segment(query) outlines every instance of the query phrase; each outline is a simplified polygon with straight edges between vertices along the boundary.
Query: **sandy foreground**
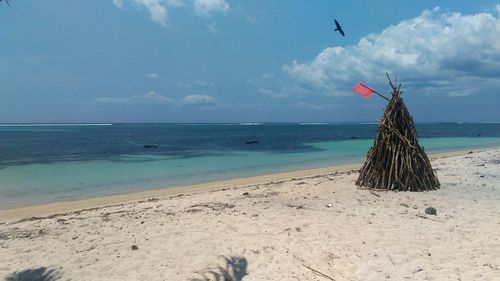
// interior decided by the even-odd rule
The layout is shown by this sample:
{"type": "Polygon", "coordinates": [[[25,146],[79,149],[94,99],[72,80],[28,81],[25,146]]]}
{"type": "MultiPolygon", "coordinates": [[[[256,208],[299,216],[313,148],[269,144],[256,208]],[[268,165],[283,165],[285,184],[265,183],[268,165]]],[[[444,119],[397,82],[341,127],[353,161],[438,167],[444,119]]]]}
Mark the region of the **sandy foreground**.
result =
{"type": "MultiPolygon", "coordinates": [[[[13,213],[0,212],[0,278],[11,280],[303,280],[500,280],[500,147],[457,156],[438,157],[431,161],[442,184],[441,190],[419,193],[360,190],[353,184],[358,175],[356,169],[342,172],[324,170],[316,175],[307,175],[249,185],[224,185],[202,190],[196,190],[110,206],[70,212],[41,219],[13,220],[13,213]],[[429,205],[437,209],[437,215],[427,215],[424,211],[429,205]]],[[[54,214],[63,209],[53,208],[54,214]]]]}

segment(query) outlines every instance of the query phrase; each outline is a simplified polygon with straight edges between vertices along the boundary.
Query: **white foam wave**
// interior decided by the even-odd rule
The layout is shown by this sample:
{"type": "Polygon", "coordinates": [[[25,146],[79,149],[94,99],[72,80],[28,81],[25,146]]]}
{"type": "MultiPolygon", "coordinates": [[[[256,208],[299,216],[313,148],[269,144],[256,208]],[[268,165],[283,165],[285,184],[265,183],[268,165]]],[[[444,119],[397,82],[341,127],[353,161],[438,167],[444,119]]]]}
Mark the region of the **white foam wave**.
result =
{"type": "Polygon", "coordinates": [[[260,125],[263,123],[254,123],[251,122],[247,123],[240,123],[239,125],[247,126],[250,125],[260,125]]]}
{"type": "Polygon", "coordinates": [[[25,123],[21,124],[0,124],[0,127],[39,127],[60,126],[110,126],[113,124],[109,123],[59,123],[34,123],[32,124],[28,123],[25,123]]]}

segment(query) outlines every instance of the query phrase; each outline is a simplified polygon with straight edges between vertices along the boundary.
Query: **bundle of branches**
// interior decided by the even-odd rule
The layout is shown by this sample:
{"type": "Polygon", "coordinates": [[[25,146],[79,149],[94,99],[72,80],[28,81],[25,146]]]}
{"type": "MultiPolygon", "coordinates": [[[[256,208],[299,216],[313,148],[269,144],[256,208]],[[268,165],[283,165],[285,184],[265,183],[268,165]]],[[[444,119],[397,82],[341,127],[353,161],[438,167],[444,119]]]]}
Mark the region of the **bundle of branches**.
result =
{"type": "Polygon", "coordinates": [[[360,171],[360,175],[356,183],[358,186],[379,189],[406,191],[415,191],[434,190],[439,188],[440,184],[437,177],[425,152],[419,145],[417,134],[413,120],[401,97],[402,91],[400,91],[401,85],[396,86],[398,78],[392,83],[391,79],[387,75],[392,91],[392,97],[388,105],[385,110],[383,118],[380,122],[374,143],[368,152],[366,161],[360,171]]]}

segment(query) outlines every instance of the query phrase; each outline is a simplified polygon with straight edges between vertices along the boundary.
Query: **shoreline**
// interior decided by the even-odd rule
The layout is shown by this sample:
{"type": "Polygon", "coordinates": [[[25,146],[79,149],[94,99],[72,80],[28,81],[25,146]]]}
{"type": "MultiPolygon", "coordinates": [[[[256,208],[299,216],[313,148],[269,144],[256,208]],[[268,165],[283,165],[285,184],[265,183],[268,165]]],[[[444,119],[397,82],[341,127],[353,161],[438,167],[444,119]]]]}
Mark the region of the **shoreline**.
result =
{"type": "MultiPolygon", "coordinates": [[[[24,220],[50,218],[58,216],[65,215],[69,213],[121,205],[129,203],[140,202],[153,198],[160,198],[182,196],[188,194],[194,194],[202,192],[210,192],[232,188],[233,189],[268,183],[273,183],[290,180],[317,177],[335,173],[343,173],[354,170],[359,170],[363,163],[354,163],[356,164],[336,165],[318,168],[295,170],[283,172],[231,179],[212,181],[186,185],[158,187],[154,189],[94,197],[64,201],[58,201],[50,203],[4,209],[0,209],[0,224],[10,223],[24,220]]],[[[499,147],[488,147],[484,148],[471,149],[437,153],[428,155],[431,160],[463,155],[471,152],[477,152],[495,149],[499,147]]]]}
{"type": "MultiPolygon", "coordinates": [[[[238,179],[242,185],[230,181],[213,183],[206,188],[175,195],[85,209],[46,217],[33,217],[10,223],[0,223],[0,278],[13,279],[32,273],[67,280],[213,280],[218,276],[238,276],[233,280],[319,280],[316,271],[338,280],[500,280],[498,230],[500,223],[500,178],[498,174],[500,154],[500,148],[431,155],[432,165],[438,175],[441,185],[440,189],[427,192],[391,192],[359,188],[354,184],[359,173],[343,166],[347,172],[334,173],[331,167],[326,170],[312,170],[252,178],[257,184],[252,185],[248,178],[238,179]],[[426,212],[432,206],[434,213],[426,212]]],[[[78,209],[74,202],[68,202],[68,206],[78,209]]],[[[42,211],[47,212],[47,206],[42,206],[42,211]]]]}

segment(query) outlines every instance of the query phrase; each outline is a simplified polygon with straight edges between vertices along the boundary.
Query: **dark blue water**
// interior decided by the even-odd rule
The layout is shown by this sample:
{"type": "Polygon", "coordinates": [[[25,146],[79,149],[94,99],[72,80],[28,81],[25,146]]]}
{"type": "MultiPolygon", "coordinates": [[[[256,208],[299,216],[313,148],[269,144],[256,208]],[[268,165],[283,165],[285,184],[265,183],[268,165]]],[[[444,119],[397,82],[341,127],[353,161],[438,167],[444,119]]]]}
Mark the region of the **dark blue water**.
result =
{"type": "MultiPolygon", "coordinates": [[[[373,139],[376,129],[376,124],[269,124],[251,125],[229,124],[115,124],[108,126],[80,126],[76,125],[60,126],[0,126],[0,167],[38,163],[46,163],[66,161],[101,160],[123,161],[115,156],[126,155],[151,155],[181,157],[194,157],[226,151],[259,151],[271,153],[292,153],[314,151],[319,149],[310,143],[355,139],[373,139]],[[157,144],[157,148],[149,149],[142,147],[146,144],[157,144]],[[259,141],[255,144],[247,144],[246,141],[259,141]]],[[[417,124],[417,129],[421,138],[448,137],[500,137],[500,123],[486,123],[476,124],[438,123],[436,124],[417,124]]]]}

